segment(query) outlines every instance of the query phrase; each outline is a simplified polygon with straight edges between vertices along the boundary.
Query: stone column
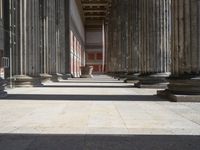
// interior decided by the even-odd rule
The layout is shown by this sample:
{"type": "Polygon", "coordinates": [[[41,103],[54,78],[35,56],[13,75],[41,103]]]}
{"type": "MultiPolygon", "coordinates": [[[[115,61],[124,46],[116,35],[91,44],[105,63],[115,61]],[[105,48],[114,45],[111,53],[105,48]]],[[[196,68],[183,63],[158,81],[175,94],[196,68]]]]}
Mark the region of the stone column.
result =
{"type": "Polygon", "coordinates": [[[137,87],[160,88],[166,88],[167,84],[167,80],[166,79],[170,74],[170,18],[170,6],[171,0],[140,0],[140,6],[139,6],[141,18],[140,27],[141,32],[140,33],[140,58],[141,56],[140,63],[141,73],[140,78],[140,82],[136,84],[137,87]]]}
{"type": "Polygon", "coordinates": [[[108,57],[112,57],[111,58],[108,63],[108,65],[110,69],[110,71],[115,73],[115,76],[119,78],[123,78],[127,76],[124,74],[128,72],[128,27],[128,0],[122,0],[124,1],[118,0],[112,2],[112,6],[108,32],[109,32],[109,49],[107,50],[111,52],[110,53],[108,52],[108,57]]]}
{"type": "Polygon", "coordinates": [[[49,65],[49,74],[53,75],[52,76],[52,81],[57,82],[61,79],[62,75],[59,71],[60,71],[58,67],[59,63],[59,45],[58,40],[59,32],[59,27],[58,25],[59,17],[58,15],[56,19],[56,17],[58,10],[58,8],[56,6],[58,5],[58,1],[52,0],[47,0],[49,1],[48,8],[48,15],[49,21],[48,19],[49,25],[49,34],[50,32],[49,39],[49,54],[48,59],[49,65]],[[56,35],[57,33],[58,35],[56,35]]]}
{"type": "Polygon", "coordinates": [[[172,74],[169,81],[168,90],[164,91],[166,92],[168,97],[175,101],[200,101],[200,10],[200,0],[183,0],[185,1],[172,0],[172,74]]]}
{"type": "Polygon", "coordinates": [[[48,33],[49,35],[48,28],[48,19],[47,12],[48,14],[47,9],[48,11],[47,6],[47,0],[41,0],[40,3],[40,12],[39,10],[40,14],[40,67],[41,65],[40,76],[41,82],[43,82],[50,81],[50,80],[52,77],[52,75],[48,74],[47,68],[48,52],[48,33]]]}
{"type": "Polygon", "coordinates": [[[26,10],[25,15],[27,19],[26,24],[25,31],[26,29],[26,48],[25,53],[26,63],[24,63],[24,67],[26,68],[26,74],[32,77],[34,77],[35,81],[34,85],[40,85],[39,75],[41,69],[40,66],[40,29],[39,25],[40,25],[39,11],[40,7],[39,0],[34,0],[36,1],[27,1],[26,4],[26,10]]]}
{"type": "Polygon", "coordinates": [[[139,73],[139,36],[139,31],[140,27],[139,25],[140,21],[139,8],[139,0],[129,0],[128,3],[128,55],[127,60],[128,58],[128,64],[127,69],[128,67],[128,73],[126,76],[125,82],[137,82],[139,73]]]}
{"type": "Polygon", "coordinates": [[[118,65],[117,60],[117,51],[118,53],[117,44],[117,38],[118,34],[117,29],[117,3],[118,5],[117,1],[112,1],[112,5],[110,14],[109,18],[108,27],[107,33],[108,31],[108,48],[106,54],[107,52],[107,71],[112,75],[114,75],[115,72],[117,72],[118,65]]]}
{"type": "Polygon", "coordinates": [[[55,0],[51,2],[54,5],[53,16],[52,28],[53,30],[53,41],[55,41],[55,46],[51,51],[53,52],[50,59],[55,61],[51,64],[54,66],[53,72],[50,74],[54,75],[52,77],[52,81],[57,82],[61,80],[62,79],[67,79],[66,68],[65,69],[66,49],[66,44],[68,39],[65,38],[70,35],[64,35],[66,34],[65,32],[67,27],[65,23],[66,19],[65,16],[67,15],[65,11],[68,11],[65,9],[67,9],[65,5],[68,2],[63,0],[55,0]]]}
{"type": "Polygon", "coordinates": [[[42,25],[41,23],[42,37],[42,46],[41,51],[42,51],[41,55],[42,59],[41,64],[43,66],[41,72],[40,76],[42,81],[47,81],[51,79],[53,81],[57,82],[59,77],[63,76],[60,73],[60,68],[61,52],[61,48],[63,48],[63,44],[61,47],[60,42],[60,35],[63,31],[60,28],[60,15],[59,10],[60,10],[59,6],[61,1],[53,0],[42,0],[44,1],[40,1],[41,5],[41,19],[42,25]]]}
{"type": "MultiPolygon", "coordinates": [[[[27,75],[27,35],[27,23],[29,18],[27,18],[27,4],[30,2],[26,0],[19,0],[18,3],[15,8],[11,8],[16,10],[12,13],[19,12],[15,14],[11,14],[11,16],[14,15],[16,20],[16,22],[11,22],[11,27],[16,28],[15,33],[15,35],[10,34],[15,37],[12,38],[15,38],[16,42],[12,44],[16,44],[16,46],[12,48],[13,56],[13,64],[14,68],[13,73],[14,74],[13,79],[13,83],[15,87],[28,86],[32,86],[33,84],[33,78],[27,75]]],[[[12,2],[15,3],[17,2],[12,2]]]]}
{"type": "MultiPolygon", "coordinates": [[[[5,38],[4,33],[5,30],[4,25],[4,18],[3,13],[4,5],[4,1],[1,0],[0,3],[0,10],[1,8],[0,12],[1,10],[0,15],[0,47],[1,53],[3,50],[3,54],[5,51],[4,42],[5,38]]],[[[3,98],[7,96],[7,92],[3,91],[5,90],[4,86],[5,88],[6,84],[5,78],[4,80],[1,76],[0,79],[0,98],[3,98]]],[[[1,69],[2,69],[6,70],[3,68],[2,62],[1,64],[1,69]]],[[[0,57],[1,58],[6,55],[4,53],[3,56],[0,57]]]]}
{"type": "Polygon", "coordinates": [[[65,0],[57,0],[58,8],[57,6],[58,18],[59,18],[58,21],[59,34],[58,39],[59,37],[58,45],[59,43],[60,50],[58,54],[59,60],[59,69],[58,69],[61,74],[63,74],[63,78],[66,79],[69,77],[69,76],[66,71],[66,64],[65,64],[67,53],[66,55],[66,50],[67,48],[66,49],[67,42],[65,41],[70,40],[65,38],[69,36],[69,33],[68,36],[65,32],[67,29],[68,28],[65,23],[66,19],[65,17],[70,13],[66,14],[65,10],[66,11],[69,11],[67,7],[65,7],[65,3],[70,3],[65,0]]]}

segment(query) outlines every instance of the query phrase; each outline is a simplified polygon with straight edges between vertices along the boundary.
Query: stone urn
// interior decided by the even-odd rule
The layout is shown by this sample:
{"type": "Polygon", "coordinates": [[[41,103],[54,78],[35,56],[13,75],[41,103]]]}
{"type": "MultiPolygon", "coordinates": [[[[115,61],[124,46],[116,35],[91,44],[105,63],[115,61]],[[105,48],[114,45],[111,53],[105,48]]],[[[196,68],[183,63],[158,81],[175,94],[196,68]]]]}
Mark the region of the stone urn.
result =
{"type": "Polygon", "coordinates": [[[93,73],[93,66],[82,66],[81,69],[81,78],[93,78],[92,71],[93,73]]]}

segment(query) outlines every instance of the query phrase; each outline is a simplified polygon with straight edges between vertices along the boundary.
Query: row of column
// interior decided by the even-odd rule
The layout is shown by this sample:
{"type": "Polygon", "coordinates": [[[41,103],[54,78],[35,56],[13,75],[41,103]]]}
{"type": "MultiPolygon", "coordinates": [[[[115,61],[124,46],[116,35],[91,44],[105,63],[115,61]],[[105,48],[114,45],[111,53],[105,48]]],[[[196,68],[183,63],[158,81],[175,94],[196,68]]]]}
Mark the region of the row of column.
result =
{"type": "Polygon", "coordinates": [[[65,62],[66,58],[66,36],[67,36],[65,31],[66,29],[65,25],[66,21],[65,7],[66,3],[65,0],[21,0],[17,1],[15,0],[11,0],[8,2],[10,14],[7,19],[9,19],[10,31],[10,50],[6,49],[10,55],[11,63],[10,70],[10,75],[15,81],[16,85],[23,83],[25,85],[29,85],[33,81],[32,77],[36,78],[40,77],[45,78],[49,78],[53,75],[54,76],[58,76],[58,74],[65,74],[66,72],[65,62]]]}
{"type": "Polygon", "coordinates": [[[152,81],[157,82],[163,81],[163,76],[165,77],[169,75],[170,69],[170,20],[170,0],[156,1],[158,0],[129,0],[125,1],[114,1],[114,2],[111,12],[111,18],[109,23],[110,29],[109,42],[108,53],[113,54],[107,59],[108,67],[108,72],[124,72],[133,74],[137,73],[141,73],[141,83],[140,81],[139,86],[144,83],[149,85],[152,81]],[[147,80],[146,76],[151,77],[147,80]],[[111,66],[115,64],[119,66],[111,66]],[[117,61],[116,64],[113,60],[117,61]],[[143,75],[145,78],[142,79],[143,75]],[[119,27],[119,31],[117,30],[119,27]],[[151,79],[154,78],[154,80],[151,79]]]}
{"type": "MultiPolygon", "coordinates": [[[[139,81],[135,86],[142,87],[158,87],[169,88],[164,92],[169,94],[167,95],[188,94],[200,94],[200,80],[199,76],[200,72],[200,25],[200,13],[199,9],[200,5],[200,0],[182,0],[184,1],[176,0],[129,0],[125,1],[114,1],[111,10],[111,14],[108,26],[108,42],[109,44],[107,50],[108,55],[107,60],[107,71],[110,72],[120,74],[127,74],[125,75],[139,73],[139,81]],[[122,8],[128,3],[127,10],[122,8]],[[124,28],[120,31],[116,29],[124,28]],[[165,79],[169,77],[170,81],[165,79]]],[[[178,100],[177,96],[175,99],[178,100]]]]}

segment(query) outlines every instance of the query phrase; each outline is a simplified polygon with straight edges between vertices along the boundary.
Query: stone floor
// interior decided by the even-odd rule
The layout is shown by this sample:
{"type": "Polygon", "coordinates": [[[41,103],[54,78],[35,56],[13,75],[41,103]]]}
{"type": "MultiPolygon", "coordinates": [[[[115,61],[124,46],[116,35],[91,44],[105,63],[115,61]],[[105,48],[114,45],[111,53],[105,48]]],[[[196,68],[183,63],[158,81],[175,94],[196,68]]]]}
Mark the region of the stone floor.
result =
{"type": "Polygon", "coordinates": [[[90,150],[160,150],[200,150],[200,103],[176,103],[161,99],[155,96],[157,89],[143,89],[133,88],[132,84],[116,80],[104,75],[100,75],[90,79],[72,79],[55,83],[51,82],[47,83],[42,87],[32,88],[23,88],[7,89],[9,96],[5,99],[0,99],[0,150],[90,150]]]}

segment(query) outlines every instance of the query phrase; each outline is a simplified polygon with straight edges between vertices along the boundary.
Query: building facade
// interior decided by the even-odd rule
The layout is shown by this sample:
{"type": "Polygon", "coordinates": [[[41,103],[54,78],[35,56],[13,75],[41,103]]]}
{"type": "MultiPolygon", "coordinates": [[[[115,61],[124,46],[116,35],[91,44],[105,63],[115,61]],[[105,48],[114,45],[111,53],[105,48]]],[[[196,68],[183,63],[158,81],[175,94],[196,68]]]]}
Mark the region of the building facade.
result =
{"type": "Polygon", "coordinates": [[[182,1],[174,0],[161,0],[163,1],[152,0],[60,0],[0,0],[0,60],[3,56],[10,59],[10,67],[5,70],[5,77],[10,79],[10,83],[16,86],[30,86],[51,78],[56,81],[64,75],[70,74],[74,77],[80,77],[81,73],[81,67],[87,65],[94,67],[94,72],[99,73],[106,71],[116,77],[136,80],[140,80],[135,85],[138,87],[148,87],[165,88],[166,90],[158,93],[174,100],[185,99],[183,95],[187,95],[188,99],[198,100],[200,93],[200,45],[199,14],[200,0],[186,0],[182,1]]]}

